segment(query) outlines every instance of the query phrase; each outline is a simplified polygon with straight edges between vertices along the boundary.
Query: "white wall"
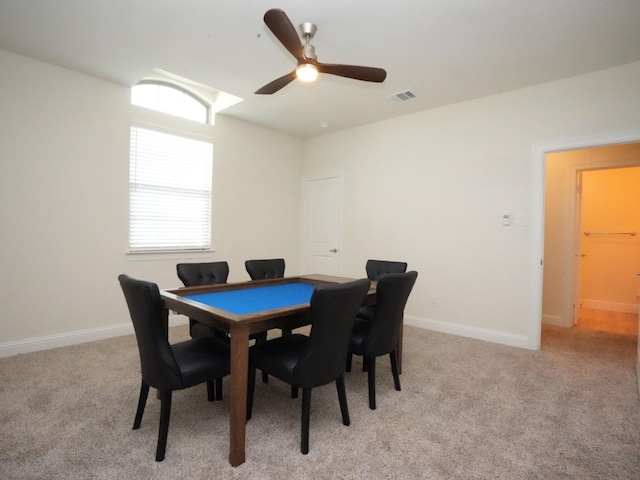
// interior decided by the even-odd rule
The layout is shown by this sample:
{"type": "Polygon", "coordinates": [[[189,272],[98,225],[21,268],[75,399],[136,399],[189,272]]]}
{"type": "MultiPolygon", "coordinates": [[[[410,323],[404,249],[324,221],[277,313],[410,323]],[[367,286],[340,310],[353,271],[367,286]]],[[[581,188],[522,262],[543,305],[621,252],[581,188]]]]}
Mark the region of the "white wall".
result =
{"type": "Polygon", "coordinates": [[[216,121],[216,142],[214,146],[214,206],[213,217],[216,257],[229,261],[231,269],[229,281],[249,281],[243,262],[250,258],[284,258],[286,262],[286,275],[299,274],[300,185],[302,144],[301,140],[218,114],[216,121]]]}
{"type": "Polygon", "coordinates": [[[543,145],[558,144],[574,139],[640,129],[640,62],[622,67],[427,111],[312,139],[306,142],[304,176],[320,175],[325,171],[345,171],[344,275],[363,275],[366,258],[405,260],[420,274],[406,310],[406,321],[429,328],[531,348],[538,348],[541,305],[541,236],[544,214],[541,204],[543,182],[539,182],[543,145]],[[528,226],[514,226],[516,215],[528,216],[528,226]],[[512,227],[501,226],[503,213],[512,214],[512,227]]]}
{"type": "MultiPolygon", "coordinates": [[[[342,270],[345,275],[363,276],[367,257],[406,260],[420,275],[407,309],[407,320],[416,325],[536,349],[541,309],[541,236],[544,211],[539,204],[543,183],[537,184],[544,145],[564,144],[567,139],[588,138],[640,129],[640,63],[445,107],[303,141],[219,115],[215,129],[214,237],[216,252],[207,258],[229,260],[232,280],[246,279],[242,263],[247,257],[284,256],[289,274],[299,273],[300,178],[343,170],[345,223],[342,270]],[[529,215],[528,226],[502,226],[502,214],[529,215]]],[[[158,282],[161,288],[176,286],[175,258],[135,260],[126,255],[127,223],[129,89],[0,51],[0,201],[0,272],[1,278],[0,352],[9,353],[51,344],[56,336],[67,337],[79,332],[82,339],[119,332],[130,323],[116,277],[123,272],[158,282]]]]}
{"type": "MultiPolygon", "coordinates": [[[[0,204],[0,306],[0,355],[71,342],[75,334],[82,340],[126,332],[130,322],[116,276],[122,272],[156,282],[163,288],[179,285],[174,265],[185,257],[150,257],[145,260],[127,255],[128,199],[128,170],[130,110],[128,88],[15,55],[0,50],[0,204]]],[[[297,273],[299,262],[299,213],[301,140],[219,115],[215,127],[214,158],[214,231],[215,253],[194,258],[230,261],[230,280],[248,279],[243,262],[248,257],[285,256],[288,273],[297,273]]]]}

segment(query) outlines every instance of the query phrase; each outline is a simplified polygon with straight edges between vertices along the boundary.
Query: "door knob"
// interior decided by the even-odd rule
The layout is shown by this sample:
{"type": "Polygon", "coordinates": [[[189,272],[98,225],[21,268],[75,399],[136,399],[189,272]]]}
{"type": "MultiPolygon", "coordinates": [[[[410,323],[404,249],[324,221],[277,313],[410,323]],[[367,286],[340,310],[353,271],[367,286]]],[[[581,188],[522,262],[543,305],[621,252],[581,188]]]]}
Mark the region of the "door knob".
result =
{"type": "Polygon", "coordinates": [[[333,253],[337,253],[339,251],[335,248],[328,250],[333,253]]]}

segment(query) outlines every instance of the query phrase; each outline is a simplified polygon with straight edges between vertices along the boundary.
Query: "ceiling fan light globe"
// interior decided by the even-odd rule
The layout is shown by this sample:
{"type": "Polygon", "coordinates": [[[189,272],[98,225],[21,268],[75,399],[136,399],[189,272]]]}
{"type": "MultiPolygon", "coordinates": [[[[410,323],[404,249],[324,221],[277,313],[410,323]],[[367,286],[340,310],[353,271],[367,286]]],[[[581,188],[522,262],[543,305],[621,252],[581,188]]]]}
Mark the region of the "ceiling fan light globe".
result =
{"type": "Polygon", "coordinates": [[[303,82],[312,82],[316,80],[318,76],[318,70],[313,64],[305,63],[299,65],[296,69],[296,75],[299,80],[303,82]]]}

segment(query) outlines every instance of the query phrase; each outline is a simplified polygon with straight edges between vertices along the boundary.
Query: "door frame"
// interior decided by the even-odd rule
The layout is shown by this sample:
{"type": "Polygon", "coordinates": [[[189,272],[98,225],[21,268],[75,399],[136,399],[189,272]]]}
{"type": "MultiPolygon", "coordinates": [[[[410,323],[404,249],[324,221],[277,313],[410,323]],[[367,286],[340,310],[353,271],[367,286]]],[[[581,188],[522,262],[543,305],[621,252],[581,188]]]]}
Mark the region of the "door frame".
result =
{"type": "MultiPolygon", "coordinates": [[[[574,226],[574,238],[572,244],[575,250],[573,258],[577,264],[572,274],[574,298],[572,324],[577,326],[578,322],[578,316],[580,296],[581,266],[582,241],[581,216],[582,206],[580,202],[582,201],[582,195],[580,191],[580,194],[575,195],[574,199],[576,203],[575,207],[571,211],[573,215],[571,221],[574,226]]],[[[588,168],[582,165],[574,165],[571,170],[573,178],[581,177],[582,173],[586,171],[601,171],[613,169],[635,168],[640,167],[640,158],[629,160],[606,160],[590,163],[588,168]]],[[[630,142],[633,143],[640,143],[640,142],[630,142]]]]}
{"type": "Polygon", "coordinates": [[[578,325],[578,320],[580,304],[580,279],[581,271],[582,237],[580,233],[582,229],[582,173],[584,170],[578,169],[571,177],[574,183],[573,199],[575,204],[571,210],[573,217],[572,226],[573,224],[572,255],[572,275],[573,279],[572,296],[572,312],[571,321],[573,326],[578,325]]]}
{"type": "MultiPolygon", "coordinates": [[[[531,309],[527,323],[528,348],[537,350],[541,347],[543,274],[545,205],[545,162],[547,154],[560,151],[584,149],[630,143],[640,142],[640,130],[623,131],[586,137],[563,139],[533,144],[531,161],[532,175],[532,214],[531,231],[532,251],[530,269],[530,283],[531,309]]],[[[567,259],[568,265],[573,265],[573,257],[571,253],[567,259]]],[[[573,282],[573,278],[569,275],[569,281],[573,282]]],[[[573,298],[568,298],[567,302],[572,302],[573,298]]]]}

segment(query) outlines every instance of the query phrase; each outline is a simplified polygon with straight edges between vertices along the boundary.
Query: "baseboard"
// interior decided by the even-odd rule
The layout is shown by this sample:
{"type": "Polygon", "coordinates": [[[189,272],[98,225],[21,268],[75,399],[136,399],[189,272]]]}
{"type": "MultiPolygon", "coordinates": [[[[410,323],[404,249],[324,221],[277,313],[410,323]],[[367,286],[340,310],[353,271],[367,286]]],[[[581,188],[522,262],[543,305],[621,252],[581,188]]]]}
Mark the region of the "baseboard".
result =
{"type": "Polygon", "coordinates": [[[522,348],[531,349],[529,337],[507,333],[498,331],[466,326],[442,321],[421,318],[410,316],[405,316],[404,319],[405,324],[421,328],[485,341],[522,348]]]}
{"type": "Polygon", "coordinates": [[[565,319],[561,316],[557,315],[542,314],[542,323],[548,325],[558,326],[563,327],[572,327],[572,319],[565,319]]]}
{"type": "Polygon", "coordinates": [[[638,347],[637,354],[637,364],[636,368],[638,384],[639,392],[640,394],[640,342],[638,347]]]}
{"type": "MultiPolygon", "coordinates": [[[[123,324],[110,326],[64,333],[60,334],[32,338],[10,342],[0,343],[0,358],[21,354],[84,343],[116,337],[120,336],[134,334],[132,322],[123,324]]],[[[170,325],[177,325],[188,323],[188,318],[179,315],[173,316],[170,316],[170,325]]]]}
{"type": "Polygon", "coordinates": [[[635,303],[630,304],[628,303],[612,302],[595,300],[587,299],[580,299],[580,304],[582,308],[588,308],[592,309],[610,311],[628,313],[636,313],[638,310],[638,305],[635,303]]]}
{"type": "MultiPolygon", "coordinates": [[[[131,322],[124,324],[78,331],[55,335],[34,338],[0,344],[0,358],[20,354],[100,340],[125,335],[134,334],[131,322]]],[[[470,327],[452,323],[409,316],[405,316],[405,324],[421,328],[506,345],[530,349],[528,337],[475,327],[470,327]]],[[[186,324],[189,319],[180,315],[170,317],[170,325],[186,324]]]]}

